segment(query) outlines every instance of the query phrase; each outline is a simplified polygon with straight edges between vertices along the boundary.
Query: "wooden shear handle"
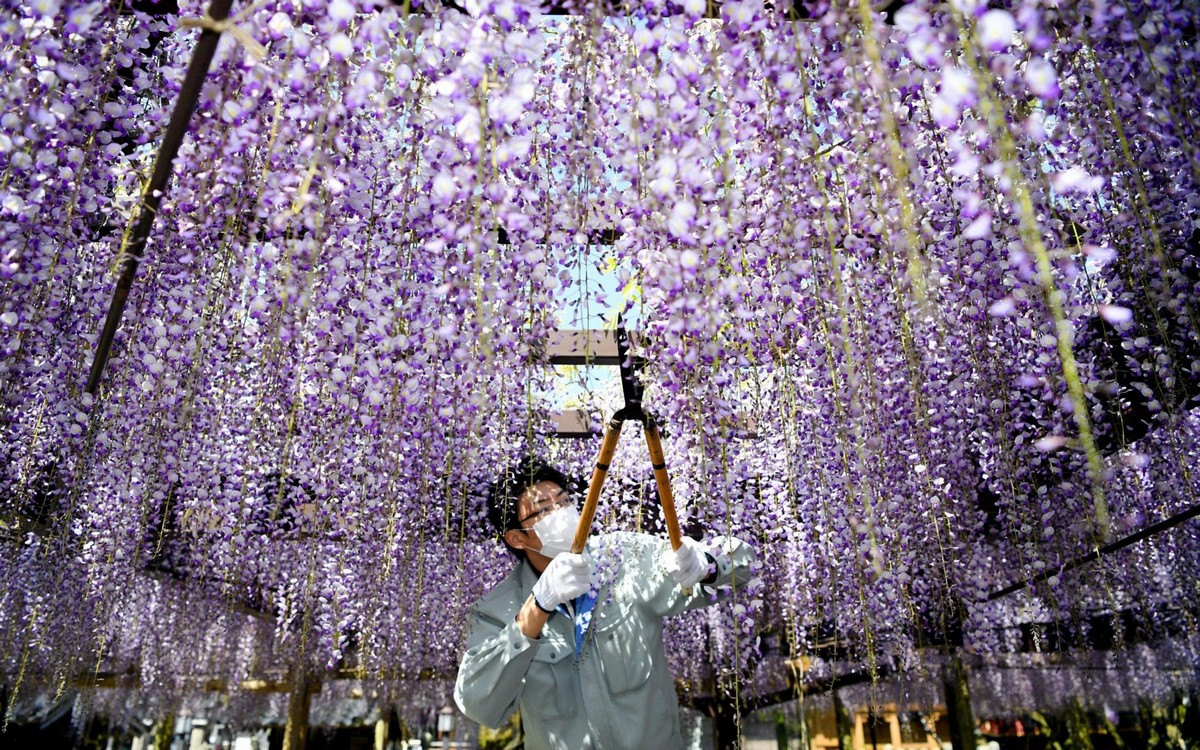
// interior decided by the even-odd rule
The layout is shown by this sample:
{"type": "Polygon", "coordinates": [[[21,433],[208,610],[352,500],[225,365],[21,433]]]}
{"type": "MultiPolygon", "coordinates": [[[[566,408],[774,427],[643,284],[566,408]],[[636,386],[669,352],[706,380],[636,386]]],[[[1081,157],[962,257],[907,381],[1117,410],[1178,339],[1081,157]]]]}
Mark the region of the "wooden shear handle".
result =
{"type": "Polygon", "coordinates": [[[645,435],[654,475],[672,549],[677,551],[682,543],[682,537],[678,521],[666,466],[659,432],[656,423],[649,418],[646,424],[645,435]]]}
{"type": "MultiPolygon", "coordinates": [[[[647,417],[645,424],[645,435],[664,518],[672,550],[678,550],[682,544],[682,537],[676,512],[659,431],[655,419],[647,417]]],[[[682,589],[684,596],[690,596],[692,591],[690,586],[682,589]]]]}
{"type": "MultiPolygon", "coordinates": [[[[614,417],[607,425],[599,456],[597,460],[571,548],[573,554],[583,553],[592,526],[597,505],[623,426],[623,420],[614,417]]],[[[664,518],[672,550],[678,550],[682,544],[682,537],[676,512],[659,431],[654,420],[648,417],[645,421],[645,435],[664,518]]],[[[689,586],[681,591],[686,596],[690,596],[693,590],[689,586]]]]}
{"type": "Polygon", "coordinates": [[[614,454],[623,424],[621,420],[613,419],[607,425],[600,452],[592,477],[571,548],[572,554],[580,554],[584,549],[593,521],[598,500],[614,454]]]}

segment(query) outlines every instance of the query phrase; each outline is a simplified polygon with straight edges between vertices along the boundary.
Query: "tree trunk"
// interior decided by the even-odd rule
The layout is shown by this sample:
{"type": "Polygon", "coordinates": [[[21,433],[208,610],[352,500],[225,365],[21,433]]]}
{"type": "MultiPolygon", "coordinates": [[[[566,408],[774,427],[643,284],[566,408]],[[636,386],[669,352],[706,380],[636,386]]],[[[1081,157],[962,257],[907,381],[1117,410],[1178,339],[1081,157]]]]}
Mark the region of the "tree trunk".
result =
{"type": "Polygon", "coordinates": [[[778,712],[775,717],[777,750],[788,750],[790,739],[788,725],[788,718],[784,712],[778,712]]]}
{"type": "Polygon", "coordinates": [[[300,672],[296,676],[289,704],[287,725],[285,730],[283,746],[284,750],[305,750],[307,742],[308,727],[311,704],[311,698],[314,691],[314,684],[312,680],[307,674],[300,672]]]}
{"type": "Polygon", "coordinates": [[[944,682],[947,716],[950,726],[950,738],[954,750],[976,750],[976,727],[971,705],[966,669],[956,648],[948,651],[948,659],[944,682]]]}
{"type": "Polygon", "coordinates": [[[711,716],[713,725],[713,744],[714,750],[739,750],[739,731],[737,719],[737,707],[733,701],[722,701],[717,704],[711,716]]]}

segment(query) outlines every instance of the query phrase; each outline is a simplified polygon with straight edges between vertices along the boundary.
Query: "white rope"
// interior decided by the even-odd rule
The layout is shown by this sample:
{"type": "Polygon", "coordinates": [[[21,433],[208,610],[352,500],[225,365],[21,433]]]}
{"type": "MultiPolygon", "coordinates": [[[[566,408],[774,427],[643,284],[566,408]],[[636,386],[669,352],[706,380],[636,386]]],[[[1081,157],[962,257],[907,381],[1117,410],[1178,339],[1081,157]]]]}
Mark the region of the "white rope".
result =
{"type": "Polygon", "coordinates": [[[262,60],[267,55],[267,50],[251,33],[241,26],[252,12],[257,9],[258,3],[244,9],[233,17],[219,20],[213,18],[207,12],[203,17],[181,19],[179,24],[183,27],[199,28],[219,34],[228,32],[257,61],[262,60]]]}

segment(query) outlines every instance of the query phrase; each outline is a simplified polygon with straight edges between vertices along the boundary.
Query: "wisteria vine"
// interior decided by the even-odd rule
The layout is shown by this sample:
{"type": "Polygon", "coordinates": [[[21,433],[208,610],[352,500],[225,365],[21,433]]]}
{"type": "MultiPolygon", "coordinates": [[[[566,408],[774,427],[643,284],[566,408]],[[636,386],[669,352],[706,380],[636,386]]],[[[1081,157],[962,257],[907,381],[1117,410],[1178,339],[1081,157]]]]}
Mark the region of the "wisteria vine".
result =
{"type": "MultiPolygon", "coordinates": [[[[555,377],[546,348],[573,305],[633,319],[683,516],[698,529],[746,538],[761,549],[757,576],[730,607],[682,617],[669,630],[676,675],[700,689],[769,690],[801,655],[819,678],[847,659],[923,675],[959,644],[986,670],[1025,650],[1020,628],[1112,616],[1130,649],[1169,641],[1162,674],[1195,674],[1200,540],[1194,520],[1062,575],[1042,576],[1107,543],[1197,504],[1200,257],[1196,8],[1179,0],[1067,3],[918,0],[885,10],[860,2],[569,4],[566,17],[510,0],[470,3],[265,0],[243,9],[238,24],[266,50],[262,58],[225,32],[155,224],[98,394],[83,389],[133,218],[194,42],[201,2],[181,1],[178,12],[122,3],[33,0],[0,20],[0,533],[0,679],[18,695],[118,683],[126,712],[173,713],[215,681],[354,679],[371,685],[381,704],[414,711],[445,699],[463,640],[463,611],[509,564],[484,518],[483,492],[495,471],[526,451],[547,454],[584,477],[598,441],[553,439],[555,377]],[[620,299],[596,297],[590,275],[615,274],[620,299]],[[989,602],[988,594],[1026,579],[1028,589],[989,602]]],[[[661,532],[642,446],[628,439],[619,450],[600,525],[661,532]]],[[[615,391],[584,405],[599,415],[615,408],[615,391]]],[[[1060,649],[1087,649],[1087,629],[1078,630],[1060,649]]]]}

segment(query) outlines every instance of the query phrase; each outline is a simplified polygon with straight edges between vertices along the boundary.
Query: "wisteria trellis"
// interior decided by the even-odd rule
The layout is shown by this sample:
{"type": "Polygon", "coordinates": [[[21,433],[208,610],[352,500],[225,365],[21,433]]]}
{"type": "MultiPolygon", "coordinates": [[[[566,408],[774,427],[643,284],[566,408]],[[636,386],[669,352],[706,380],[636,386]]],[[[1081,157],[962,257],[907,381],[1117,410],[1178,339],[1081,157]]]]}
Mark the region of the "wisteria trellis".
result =
{"type": "MultiPolygon", "coordinates": [[[[906,4],[885,14],[866,3],[649,2],[616,10],[582,2],[565,18],[514,2],[385,6],[341,0],[266,0],[252,6],[241,25],[268,48],[260,62],[226,34],[178,160],[97,399],[82,391],[120,250],[196,34],[179,20],[204,14],[200,2],[181,2],[180,16],[129,11],[120,3],[35,0],[0,20],[0,362],[3,554],[0,593],[0,671],[7,686],[72,687],[101,672],[133,676],[130,704],[165,711],[208,681],[347,668],[407,709],[441,700],[460,653],[464,609],[508,564],[483,522],[480,492],[495,468],[537,449],[585,474],[596,441],[552,441],[545,348],[568,290],[598,256],[617,270],[637,317],[681,510],[710,529],[757,541],[761,575],[732,609],[681,619],[670,631],[679,677],[770,683],[783,656],[806,654],[829,626],[866,663],[887,657],[920,672],[928,636],[961,625],[968,649],[987,658],[1009,651],[1017,624],[1133,610],[1144,641],[1172,635],[1170,672],[1196,672],[1196,632],[1170,624],[1197,613],[1200,543],[1194,521],[991,604],[987,593],[1060,566],[1100,544],[1196,505],[1198,357],[1197,7],[1189,1],[906,4]]],[[[645,460],[623,445],[616,465],[625,489],[604,501],[605,525],[637,526],[645,460]]]]}

